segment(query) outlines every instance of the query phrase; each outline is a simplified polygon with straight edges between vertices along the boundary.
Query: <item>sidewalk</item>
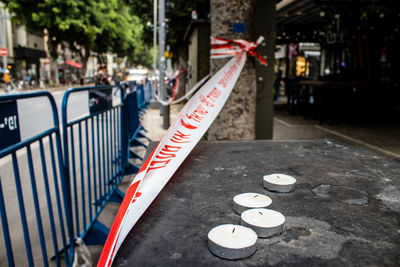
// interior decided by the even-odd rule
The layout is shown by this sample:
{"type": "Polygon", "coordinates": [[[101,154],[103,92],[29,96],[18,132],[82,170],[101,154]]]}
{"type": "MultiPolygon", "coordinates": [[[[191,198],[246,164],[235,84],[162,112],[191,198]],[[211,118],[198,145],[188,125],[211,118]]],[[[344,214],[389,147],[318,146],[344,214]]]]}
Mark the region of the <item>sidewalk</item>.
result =
{"type": "MultiPolygon", "coordinates": [[[[274,111],[273,140],[315,139],[337,139],[346,142],[365,147],[393,158],[400,159],[400,125],[392,118],[383,118],[378,121],[374,120],[362,121],[354,121],[338,123],[329,123],[321,124],[315,119],[304,119],[301,115],[296,116],[288,114],[285,104],[279,103],[275,105],[274,111]]],[[[149,130],[148,136],[153,140],[160,140],[166,131],[162,129],[162,118],[159,114],[159,109],[149,109],[146,114],[144,120],[144,127],[149,130]]],[[[170,121],[173,123],[182,105],[171,105],[171,116],[170,121]]]]}
{"type": "Polygon", "coordinates": [[[284,104],[275,105],[274,128],[273,139],[309,139],[322,138],[337,139],[346,142],[365,147],[372,150],[393,158],[400,159],[400,125],[394,119],[388,118],[383,118],[379,121],[375,120],[353,121],[337,123],[331,123],[319,124],[318,120],[309,119],[305,119],[301,116],[289,115],[284,104]]]}

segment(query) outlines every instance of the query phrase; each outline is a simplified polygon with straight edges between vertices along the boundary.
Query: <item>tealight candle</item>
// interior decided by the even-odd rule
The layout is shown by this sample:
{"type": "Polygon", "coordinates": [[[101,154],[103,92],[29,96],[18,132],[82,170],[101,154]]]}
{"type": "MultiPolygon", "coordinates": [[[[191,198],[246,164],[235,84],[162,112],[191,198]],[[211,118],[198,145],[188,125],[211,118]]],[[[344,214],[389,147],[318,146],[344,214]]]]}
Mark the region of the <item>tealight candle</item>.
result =
{"type": "Polygon", "coordinates": [[[233,208],[236,213],[240,214],[244,211],[251,208],[264,208],[270,205],[272,202],[271,198],[265,195],[256,193],[245,193],[237,195],[233,198],[233,208]]]}
{"type": "Polygon", "coordinates": [[[282,174],[270,174],[272,175],[267,175],[263,177],[263,185],[267,190],[285,193],[290,192],[294,190],[296,185],[296,179],[293,177],[288,175],[282,174]]]}
{"type": "Polygon", "coordinates": [[[257,235],[253,230],[247,227],[239,225],[228,224],[224,224],[216,227],[210,230],[208,234],[208,246],[210,251],[215,255],[222,258],[232,260],[237,259],[246,258],[250,256],[256,251],[256,247],[257,235]]]}
{"type": "Polygon", "coordinates": [[[241,215],[241,224],[249,227],[253,229],[257,234],[260,237],[266,238],[282,232],[283,230],[283,226],[285,221],[285,217],[279,212],[269,209],[259,208],[261,209],[251,209],[244,211],[241,215]]]}

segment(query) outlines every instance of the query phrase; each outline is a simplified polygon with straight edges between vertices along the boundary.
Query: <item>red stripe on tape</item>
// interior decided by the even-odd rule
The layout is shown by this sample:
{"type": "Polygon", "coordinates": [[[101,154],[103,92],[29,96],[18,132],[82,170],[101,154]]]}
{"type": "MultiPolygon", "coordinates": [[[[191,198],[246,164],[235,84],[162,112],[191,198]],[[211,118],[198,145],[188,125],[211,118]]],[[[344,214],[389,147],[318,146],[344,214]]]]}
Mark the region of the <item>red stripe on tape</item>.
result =
{"type": "Polygon", "coordinates": [[[239,53],[239,51],[235,51],[237,52],[223,53],[213,53],[212,52],[211,57],[216,56],[231,56],[238,55],[239,53]]]}
{"type": "MultiPolygon", "coordinates": [[[[142,180],[139,180],[134,183],[130,185],[116,216],[105,244],[97,266],[99,267],[104,266],[108,266],[112,261],[115,248],[114,244],[118,241],[119,231],[124,217],[127,211],[131,201],[135,197],[140,197],[141,193],[137,191],[138,187],[142,180]],[[109,252],[112,250],[111,256],[109,258],[109,252]]],[[[152,159],[154,154],[158,148],[158,144],[148,157],[142,166],[138,173],[143,172],[141,171],[146,171],[148,166],[152,159]]]]}
{"type": "Polygon", "coordinates": [[[211,47],[211,49],[215,49],[230,48],[235,48],[237,47],[231,44],[212,44],[211,47]]]}
{"type": "Polygon", "coordinates": [[[119,209],[111,229],[106,242],[102,251],[108,253],[102,253],[98,262],[97,267],[109,266],[111,264],[115,248],[114,243],[116,243],[118,239],[119,231],[121,224],[130,204],[131,200],[134,196],[138,188],[140,181],[138,181],[131,185],[128,190],[119,209]],[[113,251],[111,255],[108,254],[109,251],[113,251]]]}

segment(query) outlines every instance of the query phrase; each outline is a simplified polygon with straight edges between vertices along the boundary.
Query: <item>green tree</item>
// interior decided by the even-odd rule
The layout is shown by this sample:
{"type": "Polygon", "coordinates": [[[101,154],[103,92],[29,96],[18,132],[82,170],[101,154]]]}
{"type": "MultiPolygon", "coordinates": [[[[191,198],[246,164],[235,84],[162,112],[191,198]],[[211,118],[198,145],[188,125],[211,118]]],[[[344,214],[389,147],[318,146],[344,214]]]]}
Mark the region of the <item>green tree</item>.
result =
{"type": "MultiPolygon", "coordinates": [[[[166,0],[166,15],[168,28],[167,31],[166,43],[171,46],[171,51],[175,54],[179,43],[182,43],[185,32],[191,21],[191,14],[192,10],[196,10],[198,15],[198,19],[208,19],[210,11],[210,0],[193,0],[189,1],[175,0],[166,0]]],[[[153,19],[153,0],[126,0],[128,4],[132,7],[132,11],[141,19],[144,30],[144,41],[149,45],[151,45],[153,41],[153,29],[152,25],[153,19]]]]}
{"type": "Polygon", "coordinates": [[[143,26],[139,23],[139,19],[132,15],[131,8],[122,0],[35,0],[0,0],[5,3],[10,12],[14,15],[13,19],[17,22],[26,26],[29,30],[42,31],[46,28],[49,36],[48,43],[50,54],[53,58],[57,57],[57,44],[68,43],[70,49],[80,55],[82,60],[84,72],[86,71],[87,62],[92,51],[97,53],[100,57],[103,53],[112,52],[116,53],[120,56],[126,56],[134,53],[135,47],[143,47],[142,41],[143,26]]]}

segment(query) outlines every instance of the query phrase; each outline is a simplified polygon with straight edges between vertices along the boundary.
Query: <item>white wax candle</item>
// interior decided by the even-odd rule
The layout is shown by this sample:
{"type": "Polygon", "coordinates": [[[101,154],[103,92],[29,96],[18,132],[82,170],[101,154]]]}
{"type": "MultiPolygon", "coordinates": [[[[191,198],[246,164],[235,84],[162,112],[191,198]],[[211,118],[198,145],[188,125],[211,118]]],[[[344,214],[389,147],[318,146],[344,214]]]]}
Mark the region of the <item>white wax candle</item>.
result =
{"type": "Polygon", "coordinates": [[[295,188],[296,183],[296,179],[294,177],[284,174],[273,174],[269,175],[265,175],[263,178],[263,184],[266,189],[272,191],[280,192],[285,193],[293,191],[295,188]]]}
{"type": "Polygon", "coordinates": [[[239,259],[248,257],[254,253],[256,249],[257,234],[251,229],[247,227],[239,225],[228,224],[224,224],[213,228],[209,231],[208,236],[208,246],[211,252],[215,255],[222,258],[227,259],[239,259]]]}
{"type": "Polygon", "coordinates": [[[253,229],[257,233],[259,237],[268,237],[282,232],[284,223],[285,222],[285,218],[280,212],[269,209],[259,208],[261,209],[251,209],[244,211],[241,215],[241,224],[249,227],[253,229]]]}
{"type": "Polygon", "coordinates": [[[233,198],[233,207],[234,211],[240,214],[244,211],[251,208],[264,208],[270,205],[272,202],[271,198],[265,195],[256,193],[245,193],[237,195],[233,198]]]}

